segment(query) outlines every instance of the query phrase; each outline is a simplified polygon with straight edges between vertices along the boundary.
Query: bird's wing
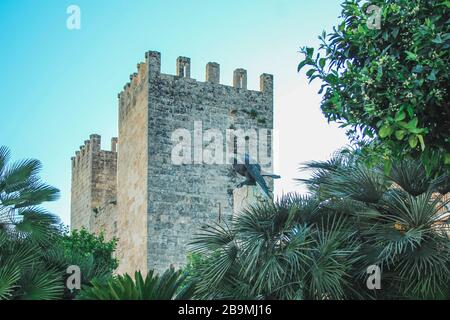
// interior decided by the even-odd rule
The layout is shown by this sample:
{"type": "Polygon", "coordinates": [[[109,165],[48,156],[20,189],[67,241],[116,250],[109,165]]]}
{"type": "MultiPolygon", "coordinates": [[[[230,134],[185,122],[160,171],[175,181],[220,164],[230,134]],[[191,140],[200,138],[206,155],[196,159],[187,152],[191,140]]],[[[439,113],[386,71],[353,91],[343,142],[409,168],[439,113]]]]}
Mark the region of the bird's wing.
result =
{"type": "Polygon", "coordinates": [[[249,174],[256,182],[261,188],[266,195],[269,196],[269,189],[264,179],[261,174],[261,170],[259,165],[257,164],[249,164],[251,165],[246,165],[247,170],[249,174]]]}
{"type": "Polygon", "coordinates": [[[233,168],[235,171],[236,172],[242,176],[245,176],[246,170],[245,166],[242,164],[233,164],[233,168]]]}

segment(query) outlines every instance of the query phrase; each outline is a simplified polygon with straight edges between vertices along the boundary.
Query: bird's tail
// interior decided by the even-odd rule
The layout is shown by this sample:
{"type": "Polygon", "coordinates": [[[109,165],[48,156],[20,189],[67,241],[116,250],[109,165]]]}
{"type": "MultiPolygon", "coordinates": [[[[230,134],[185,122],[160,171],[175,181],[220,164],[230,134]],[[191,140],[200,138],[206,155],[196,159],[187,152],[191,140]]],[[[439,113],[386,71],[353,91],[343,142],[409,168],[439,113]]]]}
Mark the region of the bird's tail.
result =
{"type": "Polygon", "coordinates": [[[273,174],[262,174],[263,177],[269,177],[275,179],[280,179],[281,177],[281,176],[273,174]]]}

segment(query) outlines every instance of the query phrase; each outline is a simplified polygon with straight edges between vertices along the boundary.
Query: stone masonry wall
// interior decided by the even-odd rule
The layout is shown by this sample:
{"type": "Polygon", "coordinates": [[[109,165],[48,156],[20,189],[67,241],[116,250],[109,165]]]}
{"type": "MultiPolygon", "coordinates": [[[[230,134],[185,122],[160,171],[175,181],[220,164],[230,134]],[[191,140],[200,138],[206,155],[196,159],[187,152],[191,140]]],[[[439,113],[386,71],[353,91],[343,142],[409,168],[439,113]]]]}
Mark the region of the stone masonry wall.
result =
{"type": "Polygon", "coordinates": [[[91,135],[89,140],[86,140],[84,144],[72,159],[72,178],[71,201],[71,230],[84,228],[91,232],[98,233],[103,232],[107,240],[111,239],[115,236],[115,232],[112,227],[116,218],[116,208],[115,210],[116,192],[117,153],[115,150],[115,137],[113,140],[113,150],[109,151],[101,150],[101,137],[98,135],[91,135]],[[107,207],[107,218],[101,214],[107,207]]]}
{"type": "Polygon", "coordinates": [[[97,234],[102,233],[106,241],[112,240],[113,238],[117,238],[117,207],[116,202],[108,202],[98,210],[98,211],[91,215],[90,222],[90,232],[97,234]]]}
{"type": "MultiPolygon", "coordinates": [[[[155,68],[156,72],[150,79],[149,91],[148,152],[148,267],[161,271],[170,266],[180,267],[185,264],[188,244],[201,225],[224,219],[229,219],[232,215],[232,192],[236,185],[243,177],[237,178],[230,164],[199,164],[175,165],[171,163],[171,153],[173,145],[171,133],[178,128],[186,128],[193,134],[194,121],[202,121],[203,130],[214,128],[219,129],[225,137],[225,129],[273,128],[273,103],[272,76],[262,75],[261,87],[263,91],[246,90],[246,71],[239,68],[235,74],[234,87],[219,84],[218,64],[210,63],[207,68],[207,82],[200,82],[188,77],[190,64],[184,74],[173,76],[159,73],[159,66],[155,68]]],[[[187,58],[179,58],[179,61],[191,63],[187,58]]]]}
{"type": "Polygon", "coordinates": [[[117,232],[119,240],[117,250],[117,256],[120,263],[117,273],[127,272],[131,274],[138,270],[145,274],[147,270],[147,213],[148,203],[147,187],[148,143],[147,139],[148,131],[148,68],[147,63],[140,63],[138,67],[138,73],[133,74],[130,78],[130,82],[125,86],[124,91],[119,94],[119,132],[118,181],[117,203],[118,207],[117,232]]]}
{"type": "Polygon", "coordinates": [[[81,146],[79,151],[76,151],[76,156],[72,158],[72,170],[71,193],[71,223],[70,225],[72,230],[83,228],[81,227],[89,228],[90,224],[90,216],[92,208],[91,205],[91,192],[90,188],[91,184],[91,155],[88,149],[86,151],[86,145],[89,150],[89,146],[86,142],[85,145],[81,146]]]}

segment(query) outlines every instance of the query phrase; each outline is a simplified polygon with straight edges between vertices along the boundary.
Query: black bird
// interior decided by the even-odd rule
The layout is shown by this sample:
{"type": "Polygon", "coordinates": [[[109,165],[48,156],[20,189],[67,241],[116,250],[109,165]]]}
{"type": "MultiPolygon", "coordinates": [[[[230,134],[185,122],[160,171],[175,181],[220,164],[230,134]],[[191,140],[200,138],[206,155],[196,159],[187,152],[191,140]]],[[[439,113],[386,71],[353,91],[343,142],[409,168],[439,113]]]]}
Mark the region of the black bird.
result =
{"type": "Polygon", "coordinates": [[[248,154],[245,154],[243,163],[238,163],[236,158],[234,159],[233,168],[237,173],[246,178],[246,180],[242,182],[237,185],[238,189],[244,185],[257,185],[260,187],[267,197],[270,197],[269,193],[269,189],[263,177],[269,177],[275,179],[282,178],[278,175],[267,173],[262,173],[261,166],[256,163],[250,163],[250,158],[248,154]]]}

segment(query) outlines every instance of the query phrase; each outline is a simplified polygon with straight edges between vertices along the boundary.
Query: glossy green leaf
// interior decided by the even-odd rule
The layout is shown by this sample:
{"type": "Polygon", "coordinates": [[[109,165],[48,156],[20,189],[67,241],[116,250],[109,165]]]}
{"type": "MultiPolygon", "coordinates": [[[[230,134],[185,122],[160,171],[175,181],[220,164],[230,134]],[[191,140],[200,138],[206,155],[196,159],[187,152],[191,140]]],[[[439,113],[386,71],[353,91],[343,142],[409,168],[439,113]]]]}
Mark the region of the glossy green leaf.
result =
{"type": "Polygon", "coordinates": [[[399,140],[403,140],[403,139],[405,136],[405,131],[403,130],[397,130],[395,133],[395,135],[398,141],[399,140]]]}
{"type": "Polygon", "coordinates": [[[392,134],[393,129],[389,126],[386,125],[381,128],[379,132],[379,136],[382,138],[386,138],[388,136],[392,134]]]}
{"type": "Polygon", "coordinates": [[[418,143],[418,139],[416,135],[411,135],[408,140],[408,142],[410,146],[410,147],[414,149],[417,145],[418,143]]]}

